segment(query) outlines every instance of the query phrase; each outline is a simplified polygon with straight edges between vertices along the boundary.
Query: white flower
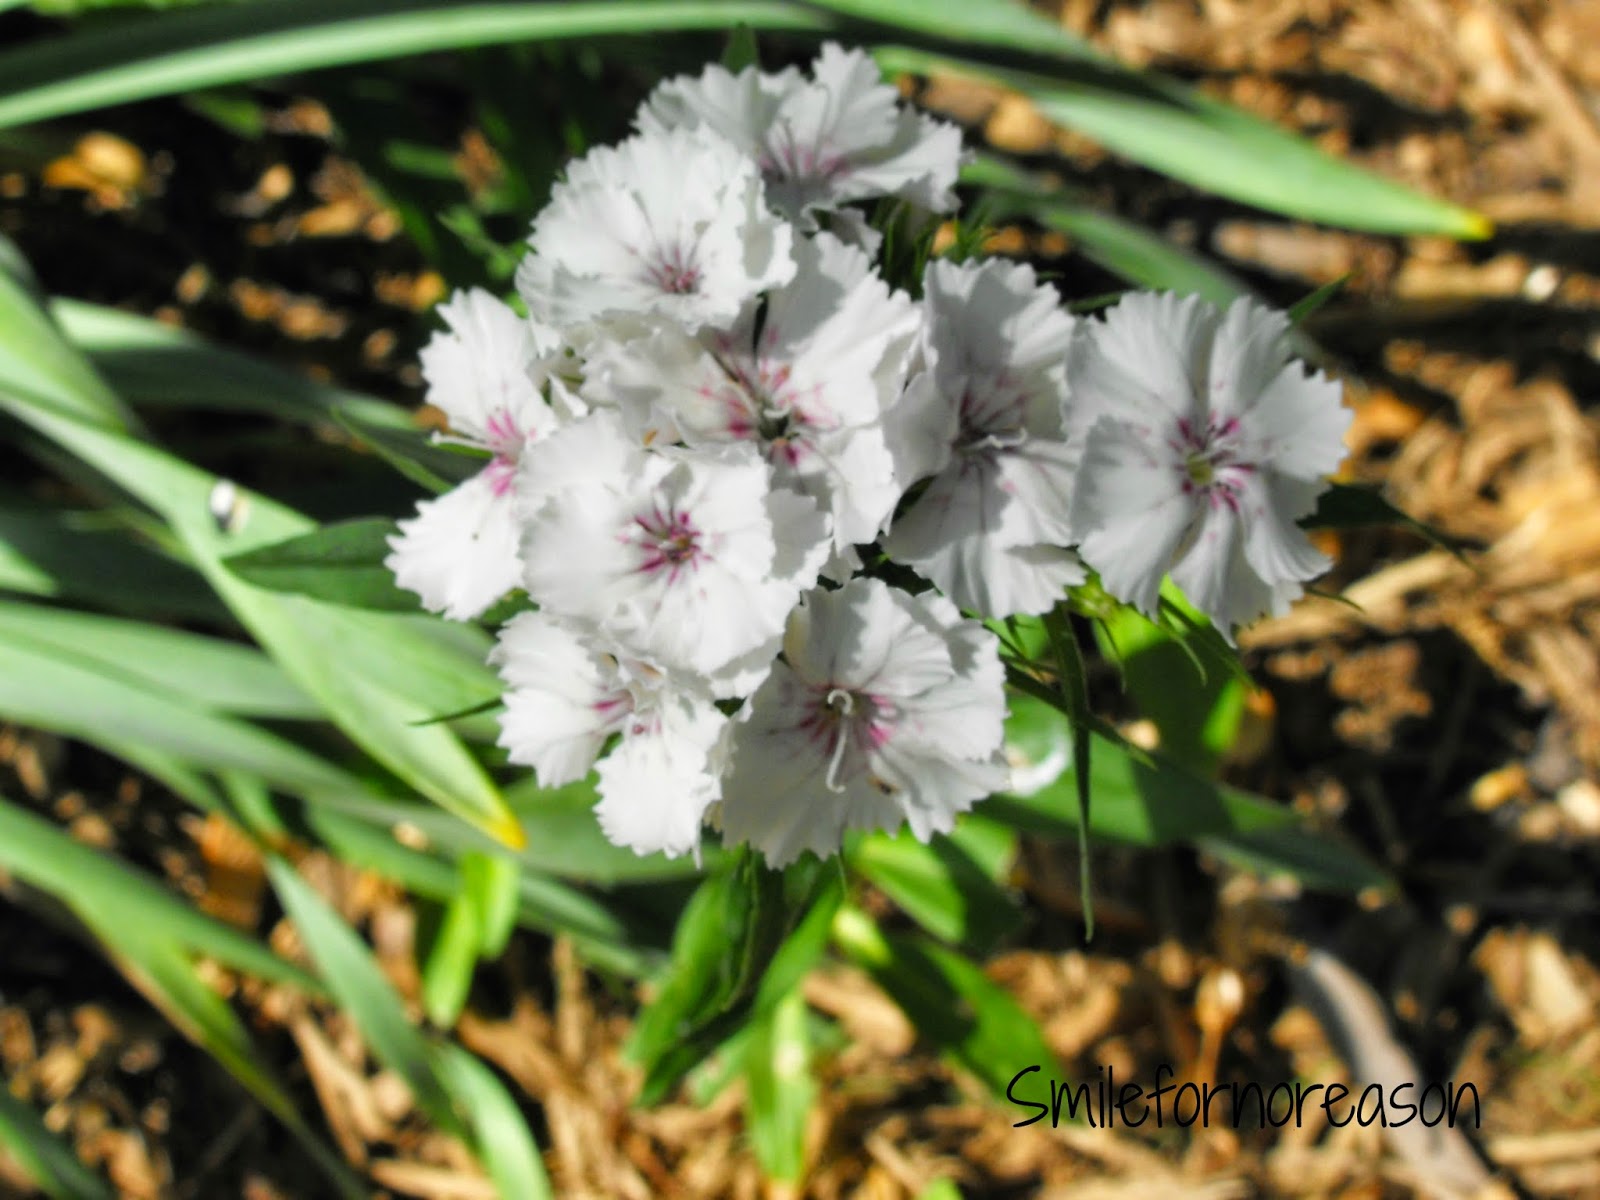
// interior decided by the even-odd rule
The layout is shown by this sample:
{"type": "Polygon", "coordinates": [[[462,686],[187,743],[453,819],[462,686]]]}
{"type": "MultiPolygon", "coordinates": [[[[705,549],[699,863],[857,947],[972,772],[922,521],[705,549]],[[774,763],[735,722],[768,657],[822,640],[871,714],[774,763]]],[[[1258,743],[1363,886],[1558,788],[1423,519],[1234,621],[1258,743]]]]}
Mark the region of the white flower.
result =
{"type": "Polygon", "coordinates": [[[655,444],[681,440],[693,447],[746,442],[759,447],[773,468],[776,484],[809,495],[832,516],[836,552],[875,539],[903,490],[881,419],[900,391],[917,319],[916,306],[904,293],[893,292],[875,275],[866,254],[825,233],[797,243],[795,279],[769,295],[764,307],[751,303],[727,331],[704,330],[696,336],[672,329],[594,349],[585,394],[594,402],[617,406],[641,440],[655,444]]]}
{"type": "Polygon", "coordinates": [[[630,653],[668,669],[711,679],[719,696],[744,694],[764,675],[781,639],[785,618],[803,590],[814,582],[828,545],[827,522],[808,498],[772,489],[770,471],[751,447],[727,446],[719,454],[642,450],[628,438],[616,414],[601,410],[558,432],[525,455],[518,482],[525,587],[541,608],[589,626],[630,653]]]}
{"type": "Polygon", "coordinates": [[[542,787],[555,787],[581,779],[590,771],[609,736],[620,739],[598,766],[600,801],[595,810],[608,839],[642,854],[698,852],[700,828],[706,809],[719,798],[720,740],[727,721],[703,686],[670,676],[648,664],[599,650],[589,636],[582,636],[544,613],[523,613],[503,626],[491,658],[508,685],[499,741],[513,762],[533,767],[542,787]]]}
{"type": "Polygon", "coordinates": [[[810,81],[792,69],[765,75],[752,66],[734,76],[721,66],[711,65],[698,77],[682,76],[663,82],[646,101],[638,120],[643,130],[705,126],[729,140],[759,164],[773,207],[808,230],[816,229],[815,213],[831,211],[846,203],[881,196],[897,196],[927,210],[946,212],[957,207],[953,189],[962,159],[960,130],[902,105],[869,56],[828,42],[813,65],[810,81]]]}
{"type": "Polygon", "coordinates": [[[873,579],[858,579],[835,591],[814,590],[790,619],[781,661],[750,700],[732,729],[731,765],[724,783],[720,822],[726,841],[754,844],[775,867],[791,861],[807,849],[824,856],[836,852],[847,829],[894,829],[907,822],[922,841],[952,828],[956,816],[981,798],[1007,785],[1003,758],[1004,678],[995,637],[938,595],[912,596],[873,579]]]}
{"type": "Polygon", "coordinates": [[[525,446],[552,431],[561,419],[543,397],[547,387],[558,401],[567,399],[564,382],[555,374],[562,361],[560,349],[542,357],[535,346],[541,337],[555,348],[555,335],[537,328],[484,290],[457,292],[440,310],[450,329],[436,334],[420,355],[428,402],[444,412],[455,435],[449,440],[489,451],[492,457],[480,473],[440,497],[419,504],[417,517],[399,522],[386,562],[400,586],[419,593],[426,608],[460,621],[476,617],[519,582],[521,572],[512,491],[515,469],[525,446]]]}
{"type": "Polygon", "coordinates": [[[1073,502],[1081,553],[1111,593],[1153,616],[1163,575],[1167,574],[1225,635],[1265,612],[1281,613],[1329,563],[1294,523],[1311,510],[1343,456],[1342,437],[1352,414],[1340,405],[1340,385],[1289,361],[1288,318],[1244,297],[1222,312],[1195,297],[1142,293],[1126,296],[1094,330],[1073,370],[1069,419],[1088,429],[1073,502]]]}
{"type": "Polygon", "coordinates": [[[1037,284],[1031,267],[994,260],[972,266],[935,261],[926,269],[921,357],[927,365],[891,417],[891,442],[907,461],[902,471],[912,478],[933,472],[927,488],[895,523],[883,546],[888,554],[913,566],[964,608],[992,617],[1049,611],[1068,585],[1084,580],[1082,564],[1065,546],[1072,538],[1068,510],[1074,467],[1063,429],[1062,408],[1067,394],[1066,359],[1075,328],[1052,288],[1037,284]]]}
{"type": "Polygon", "coordinates": [[[791,227],[766,209],[761,178],[752,163],[722,138],[689,129],[638,134],[614,147],[600,147],[573,163],[535,223],[529,240],[533,251],[520,265],[515,281],[532,314],[559,329],[614,317],[660,316],[690,328],[727,323],[754,295],[791,277],[791,227]]]}

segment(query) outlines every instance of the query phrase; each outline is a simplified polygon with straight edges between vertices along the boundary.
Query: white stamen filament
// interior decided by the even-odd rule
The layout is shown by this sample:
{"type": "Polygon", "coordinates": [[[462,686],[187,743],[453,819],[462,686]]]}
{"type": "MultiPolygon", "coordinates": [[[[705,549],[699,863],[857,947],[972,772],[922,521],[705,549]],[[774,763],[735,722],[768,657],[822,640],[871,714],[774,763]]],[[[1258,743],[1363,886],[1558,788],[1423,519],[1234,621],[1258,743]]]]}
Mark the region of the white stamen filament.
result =
{"type": "MultiPolygon", "coordinates": [[[[849,723],[842,719],[837,722],[835,741],[824,783],[831,793],[843,793],[846,789],[844,785],[838,782],[837,775],[843,759],[849,736],[849,723]]],[[[849,717],[853,711],[853,697],[849,692],[839,688],[832,688],[827,695],[824,702],[837,712],[841,718],[849,717]]]]}

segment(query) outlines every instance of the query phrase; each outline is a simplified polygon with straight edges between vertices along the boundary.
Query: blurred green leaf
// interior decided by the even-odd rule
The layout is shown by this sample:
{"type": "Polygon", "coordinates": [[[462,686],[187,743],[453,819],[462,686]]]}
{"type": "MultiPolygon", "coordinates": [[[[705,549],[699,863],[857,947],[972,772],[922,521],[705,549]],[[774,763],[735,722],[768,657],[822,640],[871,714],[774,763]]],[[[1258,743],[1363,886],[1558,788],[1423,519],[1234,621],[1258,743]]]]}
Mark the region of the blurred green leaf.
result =
{"type": "Polygon", "coordinates": [[[788,988],[796,985],[822,944],[821,929],[806,920],[819,904],[830,907],[837,867],[809,859],[780,872],[767,867],[755,851],[742,849],[731,867],[709,877],[695,892],[678,923],[670,963],[656,998],[640,1017],[628,1048],[628,1056],[646,1068],[638,1104],[655,1104],[693,1068],[751,1018],[770,1010],[788,988]]]}
{"type": "Polygon", "coordinates": [[[33,1108],[16,1098],[8,1088],[0,1086],[0,1143],[41,1191],[52,1200],[113,1200],[114,1194],[104,1179],[85,1167],[67,1144],[49,1131],[33,1108]]]}
{"type": "Polygon", "coordinates": [[[138,615],[222,623],[231,620],[229,613],[195,572],[141,542],[111,514],[101,511],[0,505],[0,589],[138,615]]]}
{"type": "Polygon", "coordinates": [[[999,216],[1023,216],[1068,235],[1087,259],[1141,287],[1197,294],[1221,306],[1250,291],[1242,281],[1204,256],[1178,246],[1121,217],[1094,208],[1075,193],[1050,184],[993,155],[980,154],[962,170],[962,181],[989,189],[999,216]]]}
{"type": "Polygon", "coordinates": [[[129,743],[158,750],[213,770],[237,769],[259,774],[285,790],[312,796],[358,794],[366,789],[358,779],[296,743],[247,722],[186,704],[180,698],[66,650],[13,634],[0,641],[0,712],[5,718],[110,748],[129,743]]]}
{"type": "Polygon", "coordinates": [[[944,941],[972,948],[994,946],[1016,930],[1022,920],[1019,908],[997,882],[998,871],[989,869],[968,848],[968,844],[996,833],[1005,844],[1000,860],[1009,859],[1015,844],[1014,831],[974,813],[963,817],[952,835],[936,835],[926,844],[905,829],[893,836],[878,832],[861,838],[845,851],[848,865],[888,896],[927,931],[944,941]]]}
{"type": "Polygon", "coordinates": [[[747,68],[760,69],[759,48],[755,34],[748,24],[741,22],[731,30],[721,60],[721,65],[729,72],[737,75],[747,68]]]}
{"type": "Polygon", "coordinates": [[[1297,523],[1306,530],[1329,529],[1343,529],[1376,526],[1396,526],[1408,529],[1437,547],[1461,557],[1461,543],[1429,525],[1416,519],[1390,503],[1374,487],[1333,481],[1319,498],[1316,510],[1297,523]]]}
{"type": "MultiPolygon", "coordinates": [[[[1329,835],[1311,830],[1288,808],[1190,773],[1167,760],[1097,733],[1090,773],[1094,798],[1090,830],[1095,836],[1145,847],[1192,841],[1217,856],[1264,873],[1291,875],[1307,887],[1360,888],[1387,886],[1388,878],[1360,852],[1329,835]]],[[[1012,694],[1007,728],[1008,750],[1015,757],[1014,794],[993,797],[984,804],[985,815],[1042,836],[1075,837],[1079,829],[1067,720],[1048,704],[1033,696],[1012,694]]]]}
{"type": "Polygon", "coordinates": [[[256,939],[204,913],[116,857],[78,842],[49,822],[0,797],[0,869],[55,898],[91,930],[102,931],[114,941],[125,924],[265,980],[288,983],[316,994],[321,989],[309,975],[280,957],[256,939]]]}
{"type": "Polygon", "coordinates": [[[418,595],[397,586],[392,571],[383,564],[390,551],[388,538],[396,533],[395,522],[380,517],[336,522],[303,534],[223,559],[223,564],[245,581],[268,590],[294,593],[335,604],[400,612],[419,612],[421,607],[418,595]]]}
{"type": "Polygon", "coordinates": [[[553,1200],[554,1194],[527,1121],[513,1097],[489,1067],[458,1046],[447,1043],[437,1047],[437,1065],[440,1076],[466,1112],[474,1151],[489,1173],[500,1196],[526,1200],[553,1200]]]}
{"type": "Polygon", "coordinates": [[[516,924],[520,869],[518,861],[502,851],[467,852],[459,861],[462,878],[462,891],[473,904],[480,935],[480,950],[483,958],[493,960],[504,952],[516,924]]]}
{"type": "Polygon", "coordinates": [[[834,940],[847,957],[868,973],[910,1019],[918,1034],[946,1057],[981,1080],[994,1096],[1003,1098],[1009,1081],[1023,1068],[1037,1064],[1056,1077],[1062,1073],[1039,1028],[1009,993],[988,979],[980,968],[964,955],[922,937],[886,936],[863,911],[853,908],[840,909],[833,923],[834,940]]]}
{"type": "Polygon", "coordinates": [[[1482,214],[1426,196],[1326,153],[1310,142],[1259,118],[1157,74],[1134,71],[1102,57],[1061,63],[1048,72],[984,65],[950,55],[896,46],[876,52],[884,69],[922,74],[945,73],[1022,92],[1049,120],[1085,133],[1109,149],[1201,189],[1274,212],[1348,228],[1390,233],[1431,233],[1472,240],[1487,237],[1493,228],[1482,214]]]}
{"type": "Polygon", "coordinates": [[[221,713],[294,719],[320,719],[320,706],[287,678],[274,663],[254,647],[193,634],[148,623],[0,600],[0,637],[14,636],[40,648],[47,647],[137,685],[181,697],[187,704],[221,713]]]}
{"type": "MultiPolygon", "coordinates": [[[[1164,760],[1096,733],[1089,774],[1094,801],[1089,830],[1097,837],[1144,846],[1157,846],[1202,836],[1293,825],[1297,819],[1287,809],[1193,775],[1164,760]]],[[[985,804],[985,816],[1005,820],[1022,829],[1052,836],[1076,836],[1080,826],[1071,751],[1071,732],[1066,718],[1048,704],[1030,695],[1009,696],[1008,745],[1020,764],[1018,794],[996,797],[985,804]]]]}
{"type": "Polygon", "coordinates": [[[225,533],[212,520],[208,502],[217,479],[140,441],[90,426],[35,405],[11,405],[15,413],[156,509],[183,541],[195,562],[239,618],[293,679],[318,701],[328,716],[369,753],[434,802],[517,846],[522,832],[482,769],[444,726],[413,727],[413,722],[481,700],[486,693],[464,694],[463,682],[484,669],[480,659],[440,652],[460,632],[435,632],[425,619],[347,609],[296,596],[261,591],[236,579],[220,561],[223,556],[293,535],[307,527],[305,519],[257,494],[248,495],[249,514],[243,532],[225,533]]]}
{"type": "Polygon", "coordinates": [[[755,0],[592,0],[588,3],[515,5],[407,0],[277,0],[270,4],[230,4],[195,8],[109,26],[88,26],[58,38],[27,44],[0,54],[0,128],[198,88],[304,72],[320,68],[506,42],[690,29],[723,30],[743,21],[758,29],[825,29],[831,24],[823,15],[796,5],[755,0]]]}
{"type": "Polygon", "coordinates": [[[1097,57],[1097,52],[1058,22],[1016,0],[987,0],[976,4],[966,0],[816,0],[819,6],[852,18],[919,35],[960,43],[964,47],[986,47],[1017,51],[1032,55],[1050,55],[1064,61],[1097,57]]]}
{"type": "Polygon", "coordinates": [[[1350,273],[1347,273],[1317,288],[1289,307],[1286,312],[1291,322],[1296,325],[1302,324],[1341,292],[1350,279],[1350,273]]]}
{"type": "Polygon", "coordinates": [[[441,1129],[464,1139],[467,1132],[449,1091],[437,1073],[433,1043],[409,1021],[402,1002],[365,945],[337,913],[281,856],[269,855],[266,866],[273,886],[326,986],[344,1012],[349,1015],[374,1056],[397,1073],[406,1082],[418,1104],[441,1129]]]}
{"type": "Polygon", "coordinates": [[[811,1073],[806,1004],[801,992],[794,988],[766,1013],[752,1021],[750,1040],[744,1052],[747,1126],[753,1147],[767,1179],[797,1183],[804,1173],[806,1128],[809,1114],[817,1095],[817,1084],[811,1073]]]}
{"type": "Polygon", "coordinates": [[[440,918],[429,936],[420,939],[422,998],[424,1012],[434,1025],[447,1030],[454,1026],[467,1000],[479,955],[481,932],[476,904],[465,891],[458,888],[445,903],[440,918]]]}

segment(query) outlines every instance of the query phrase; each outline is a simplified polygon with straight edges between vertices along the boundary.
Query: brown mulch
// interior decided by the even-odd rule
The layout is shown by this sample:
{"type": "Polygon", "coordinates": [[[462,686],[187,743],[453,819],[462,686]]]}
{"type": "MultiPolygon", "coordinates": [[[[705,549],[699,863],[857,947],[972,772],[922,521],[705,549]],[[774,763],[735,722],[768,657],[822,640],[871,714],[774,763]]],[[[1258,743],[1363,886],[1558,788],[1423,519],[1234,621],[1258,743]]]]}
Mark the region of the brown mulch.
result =
{"type": "MultiPolygon", "coordinates": [[[[900,1013],[854,970],[831,967],[806,982],[807,999],[849,1033],[847,1048],[823,1058],[806,1183],[788,1194],[899,1200],[950,1177],[971,1197],[1600,1195],[1600,453],[1593,399],[1600,369],[1600,6],[1580,0],[1067,0],[1036,5],[1127,61],[1171,72],[1393,178],[1484,211],[1498,230],[1481,244],[1345,233],[1267,217],[1133,168],[1043,121],[1023,99],[935,78],[921,92],[995,146],[1056,170],[1106,205],[1218,258],[1280,303],[1348,275],[1309,331],[1344,368],[1356,414],[1346,472],[1472,548],[1460,559],[1404,532],[1350,532],[1333,541],[1348,605],[1313,598],[1243,639],[1262,690],[1234,777],[1354,839],[1397,874],[1402,895],[1386,904],[1287,894],[1190,852],[1096,854],[1100,933],[1084,947],[1071,849],[1026,843],[1012,881],[1031,914],[1024,936],[988,964],[1080,1079],[1104,1068],[1148,1086],[1163,1063],[1181,1079],[1347,1081],[1391,1066],[1416,1080],[1471,1081],[1482,1095],[1482,1126],[1465,1128],[1476,1168],[1390,1131],[1308,1121],[1279,1130],[1011,1127],[1029,1113],[985,1102],[977,1085],[927,1054],[900,1013]],[[1350,965],[1382,1007],[1379,1022],[1317,972],[1308,947],[1350,965]]],[[[424,314],[445,289],[330,138],[329,116],[312,100],[284,96],[263,139],[243,144],[198,119],[147,106],[63,136],[53,154],[0,175],[0,219],[52,289],[128,306],[376,392],[413,398],[424,314]]],[[[294,1145],[92,953],[40,926],[26,897],[0,890],[0,1058],[11,1086],[129,1196],[315,1196],[319,1180],[294,1145]]],[[[770,1196],[744,1140],[738,1085],[706,1105],[685,1096],[648,1112],[629,1107],[638,1076],[619,1056],[634,1003],[584,972],[568,946],[526,938],[484,975],[457,1035],[526,1095],[561,1197],[770,1196]]],[[[218,974],[309,1110],[320,1112],[335,1144],[393,1196],[490,1196],[461,1147],[428,1128],[335,1012],[218,974]]],[[[294,953],[292,931],[261,901],[247,862],[230,876],[225,834],[82,746],[5,730],[0,791],[28,799],[88,842],[111,846],[294,953]]],[[[305,869],[373,939],[387,971],[415,1001],[414,912],[403,894],[311,855],[305,869]]],[[[1085,296],[1114,285],[1057,236],[1014,228],[1001,245],[1046,263],[1085,296]]],[[[462,170],[494,170],[480,133],[462,131],[462,170]]],[[[0,1195],[22,1187],[0,1155],[0,1195]]]]}

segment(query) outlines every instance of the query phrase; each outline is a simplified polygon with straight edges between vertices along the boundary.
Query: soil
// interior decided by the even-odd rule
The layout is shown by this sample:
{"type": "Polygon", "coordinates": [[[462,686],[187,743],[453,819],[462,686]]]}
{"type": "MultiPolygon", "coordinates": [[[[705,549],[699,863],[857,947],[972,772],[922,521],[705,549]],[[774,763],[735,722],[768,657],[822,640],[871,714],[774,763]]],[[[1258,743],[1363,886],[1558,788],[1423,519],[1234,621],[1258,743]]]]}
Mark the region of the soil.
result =
{"type": "MultiPolygon", "coordinates": [[[[1270,299],[1287,305],[1334,278],[1348,282],[1307,328],[1345,377],[1355,416],[1346,471],[1470,548],[1460,559],[1402,531],[1328,536],[1348,605],[1313,598],[1242,639],[1259,685],[1229,778],[1293,806],[1386,864],[1402,886],[1396,900],[1298,895],[1229,870],[1203,853],[1096,851],[1097,938],[1084,946],[1073,848],[1027,842],[1010,883],[1026,903],[1027,927],[985,966],[1040,1021],[1052,1049],[1079,1079],[1105,1069],[1149,1087],[1164,1064],[1181,1080],[1471,1082],[1482,1112],[1449,1135],[1328,1123],[1316,1106],[1283,1128],[1031,1126],[922,1048],[903,1016],[856,971],[830,967],[807,981],[807,998],[851,1035],[824,1063],[803,1196],[899,1200],[949,1177],[970,1197],[1207,1197],[1600,1196],[1600,448],[1593,399],[1600,376],[1600,57],[1600,6],[1580,0],[1068,0],[1037,5],[1123,60],[1168,71],[1390,177],[1487,213],[1497,232],[1478,244],[1347,233],[1265,216],[1138,169],[1047,123],[1023,99],[940,78],[908,84],[986,143],[1066,176],[1107,207],[1218,258],[1270,299]]],[[[244,138],[174,102],[144,104],[56,130],[0,174],[0,228],[16,239],[50,291],[144,312],[353,387],[414,403],[428,310],[447,288],[349,159],[312,87],[269,95],[267,128],[244,138]]],[[[8,887],[0,900],[0,1060],[12,1085],[129,1197],[312,1197],[320,1181],[292,1143],[93,952],[39,919],[35,900],[8,887]]],[[[586,972],[568,944],[525,937],[482,975],[458,1036],[522,1090],[562,1197],[753,1197],[771,1194],[744,1140],[737,1086],[705,1106],[686,1096],[647,1112],[628,1107],[639,1080],[618,1054],[635,1004],[586,972]]],[[[0,735],[0,787],[289,949],[292,935],[221,828],[89,749],[21,729],[0,735]]],[[[462,1148],[427,1126],[335,1012],[218,976],[349,1159],[395,1196],[492,1196],[462,1148]]],[[[414,913],[403,893],[310,855],[305,868],[370,933],[391,976],[415,998],[414,913]]],[[[999,231],[996,250],[1029,256],[1083,297],[1117,285],[1059,236],[1019,226],[999,231]]],[[[494,169],[488,142],[438,104],[464,174],[494,169]]],[[[613,80],[624,95],[649,86],[641,70],[613,80]]],[[[0,1157],[0,1194],[23,1185],[0,1157]]]]}

